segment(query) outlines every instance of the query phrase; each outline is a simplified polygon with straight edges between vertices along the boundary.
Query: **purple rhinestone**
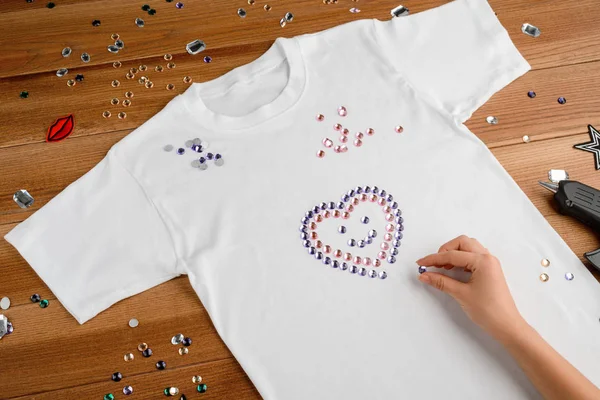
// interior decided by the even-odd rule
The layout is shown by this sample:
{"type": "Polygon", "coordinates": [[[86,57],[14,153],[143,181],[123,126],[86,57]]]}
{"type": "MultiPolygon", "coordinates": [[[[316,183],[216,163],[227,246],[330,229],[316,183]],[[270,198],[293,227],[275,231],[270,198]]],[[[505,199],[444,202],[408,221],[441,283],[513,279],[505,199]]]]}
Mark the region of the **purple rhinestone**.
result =
{"type": "Polygon", "coordinates": [[[299,231],[300,230],[302,232],[306,232],[308,229],[309,228],[305,225],[300,225],[299,231]]]}
{"type": "Polygon", "coordinates": [[[333,202],[329,202],[328,207],[331,211],[332,210],[336,208],[336,204],[333,202]]]}
{"type": "Polygon", "coordinates": [[[419,266],[418,268],[418,272],[421,274],[425,273],[426,271],[427,273],[427,270],[425,266],[419,266]]]}
{"type": "Polygon", "coordinates": [[[392,246],[395,248],[400,247],[401,245],[401,241],[399,240],[395,240],[392,242],[392,246]]]}
{"type": "Polygon", "coordinates": [[[537,97],[536,96],[536,93],[534,91],[530,91],[527,93],[528,97],[533,98],[537,97]]]}
{"type": "Polygon", "coordinates": [[[331,264],[331,260],[332,261],[330,257],[326,257],[323,259],[323,263],[327,265],[331,264]]]}
{"type": "Polygon", "coordinates": [[[111,379],[116,382],[119,382],[123,377],[121,373],[119,372],[115,372],[114,374],[113,372],[111,379]]]}
{"type": "Polygon", "coordinates": [[[132,386],[126,386],[123,388],[123,392],[125,395],[129,395],[133,393],[133,389],[132,386]]]}
{"type": "Polygon", "coordinates": [[[316,252],[316,248],[314,247],[310,247],[308,252],[309,252],[310,255],[314,255],[316,252]]]}
{"type": "Polygon", "coordinates": [[[207,153],[207,158],[208,160],[212,160],[214,156],[213,153],[207,153]]]}
{"type": "Polygon", "coordinates": [[[350,196],[347,194],[346,194],[342,196],[342,201],[347,202],[350,200],[350,196]]]}
{"type": "Polygon", "coordinates": [[[303,217],[301,221],[302,224],[308,224],[310,220],[311,219],[307,217],[303,217]]]}
{"type": "Polygon", "coordinates": [[[363,192],[363,188],[361,187],[356,187],[355,190],[357,194],[361,194],[363,192]]]}
{"type": "Polygon", "coordinates": [[[316,259],[319,260],[323,258],[323,253],[319,251],[319,252],[316,253],[315,256],[316,259]]]}
{"type": "Polygon", "coordinates": [[[303,240],[308,240],[308,233],[306,232],[301,232],[300,238],[303,240]]]}
{"type": "Polygon", "coordinates": [[[310,240],[305,240],[303,241],[303,245],[305,248],[309,248],[311,244],[310,240]]]}
{"type": "Polygon", "coordinates": [[[7,322],[7,329],[6,334],[10,334],[13,333],[14,329],[13,324],[11,322],[7,322]]]}
{"type": "Polygon", "coordinates": [[[352,265],[349,270],[349,272],[353,274],[357,273],[358,269],[359,268],[355,265],[352,265]]]}
{"type": "Polygon", "coordinates": [[[204,157],[200,157],[199,160],[200,163],[202,164],[206,162],[206,158],[204,157]]]}
{"type": "MultiPolygon", "coordinates": [[[[393,202],[391,205],[392,210],[393,209],[397,209],[398,208],[398,204],[397,202],[393,202]]],[[[388,196],[388,197],[392,197],[390,196],[392,195],[388,196]]],[[[388,201],[390,201],[389,199],[388,201]]]]}
{"type": "Polygon", "coordinates": [[[364,189],[365,193],[370,193],[371,191],[371,187],[367,186],[365,186],[364,189]]]}
{"type": "Polygon", "coordinates": [[[403,217],[399,216],[395,218],[395,221],[397,224],[401,224],[403,221],[403,217]]]}
{"type": "Polygon", "coordinates": [[[348,269],[348,264],[344,262],[340,265],[339,269],[344,271],[348,269]]]}
{"type": "Polygon", "coordinates": [[[348,194],[351,198],[352,197],[357,193],[354,192],[356,191],[352,189],[352,190],[349,191],[348,194]]]}
{"type": "Polygon", "coordinates": [[[398,240],[401,240],[403,237],[403,233],[399,231],[396,231],[394,234],[394,238],[398,240]]]}
{"type": "Polygon", "coordinates": [[[185,337],[182,341],[182,345],[188,347],[186,346],[190,346],[192,343],[192,339],[188,337],[185,337]]]}
{"type": "Polygon", "coordinates": [[[213,59],[209,56],[205,56],[204,58],[204,62],[206,63],[210,63],[212,60],[213,59]]]}
{"type": "Polygon", "coordinates": [[[390,194],[389,194],[386,199],[387,202],[391,202],[393,200],[393,196],[390,194]]]}
{"type": "Polygon", "coordinates": [[[217,153],[216,155],[215,153],[214,159],[217,160],[222,158],[222,155],[221,155],[217,153]]]}
{"type": "Polygon", "coordinates": [[[343,209],[345,205],[344,202],[338,202],[337,207],[339,209],[343,209]]]}
{"type": "Polygon", "coordinates": [[[200,145],[193,144],[191,147],[192,150],[199,153],[200,152],[202,152],[202,146],[200,145]]]}
{"type": "Polygon", "coordinates": [[[175,6],[176,6],[177,9],[182,9],[184,6],[184,4],[180,2],[177,2],[175,6]]]}
{"type": "Polygon", "coordinates": [[[320,210],[319,206],[315,206],[313,209],[314,214],[318,214],[320,211],[320,210]]]}
{"type": "Polygon", "coordinates": [[[153,353],[151,349],[149,348],[148,348],[142,352],[143,357],[147,357],[146,358],[150,357],[153,353]]]}
{"type": "Polygon", "coordinates": [[[166,367],[166,362],[161,360],[156,363],[156,368],[160,370],[164,370],[166,367]]]}
{"type": "Polygon", "coordinates": [[[399,252],[397,248],[393,248],[390,250],[390,254],[393,256],[397,256],[399,252]]]}
{"type": "Polygon", "coordinates": [[[565,104],[566,102],[566,98],[562,97],[559,97],[557,100],[559,104],[565,104]]]}
{"type": "Polygon", "coordinates": [[[183,155],[185,153],[185,149],[183,148],[179,148],[177,151],[177,152],[179,155],[183,155]]]}
{"type": "Polygon", "coordinates": [[[306,212],[305,216],[308,218],[312,218],[313,216],[314,215],[312,210],[310,210],[306,212]]]}
{"type": "Polygon", "coordinates": [[[327,208],[327,203],[323,202],[321,202],[319,206],[322,210],[326,210],[327,208]]]}
{"type": "Polygon", "coordinates": [[[398,224],[397,226],[397,230],[399,231],[403,231],[404,229],[403,225],[402,224],[398,224]]]}
{"type": "Polygon", "coordinates": [[[387,262],[391,264],[395,263],[396,261],[396,257],[392,256],[391,256],[387,258],[387,262]]]}
{"type": "Polygon", "coordinates": [[[331,267],[334,268],[339,268],[339,262],[336,260],[335,260],[331,263],[331,267]]]}
{"type": "Polygon", "coordinates": [[[402,215],[402,211],[399,209],[395,209],[394,214],[396,216],[400,216],[402,215]]]}
{"type": "Polygon", "coordinates": [[[379,188],[376,186],[375,185],[372,189],[373,194],[378,194],[379,192],[379,188]]]}
{"type": "Polygon", "coordinates": [[[385,197],[387,193],[386,191],[382,189],[379,194],[380,194],[381,197],[385,197]]]}

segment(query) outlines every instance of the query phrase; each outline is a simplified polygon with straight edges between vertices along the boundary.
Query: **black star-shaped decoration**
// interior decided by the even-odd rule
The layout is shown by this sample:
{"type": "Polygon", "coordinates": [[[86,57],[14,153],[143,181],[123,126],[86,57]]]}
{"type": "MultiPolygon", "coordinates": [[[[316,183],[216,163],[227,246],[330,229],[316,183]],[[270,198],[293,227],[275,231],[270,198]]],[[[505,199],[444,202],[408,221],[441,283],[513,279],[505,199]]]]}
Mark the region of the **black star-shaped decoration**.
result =
{"type": "Polygon", "coordinates": [[[592,142],[588,142],[574,145],[574,148],[594,153],[595,159],[595,166],[596,170],[600,170],[600,133],[592,125],[588,125],[589,134],[592,142]]]}

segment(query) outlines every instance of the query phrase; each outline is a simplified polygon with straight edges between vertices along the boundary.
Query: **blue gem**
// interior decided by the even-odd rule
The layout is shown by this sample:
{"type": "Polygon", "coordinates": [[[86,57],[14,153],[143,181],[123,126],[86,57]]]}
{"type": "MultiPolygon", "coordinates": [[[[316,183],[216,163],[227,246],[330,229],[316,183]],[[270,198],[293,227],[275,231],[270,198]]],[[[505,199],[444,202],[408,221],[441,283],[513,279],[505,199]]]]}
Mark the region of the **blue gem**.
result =
{"type": "Polygon", "coordinates": [[[402,224],[404,220],[403,217],[399,216],[396,218],[396,222],[401,224],[401,222],[402,224]]]}
{"type": "Polygon", "coordinates": [[[307,240],[308,238],[308,233],[304,231],[302,232],[301,233],[300,238],[303,240],[307,240]]]}
{"type": "Polygon", "coordinates": [[[360,187],[356,187],[355,190],[357,194],[361,194],[363,192],[363,188],[359,186],[360,187]]]}
{"type": "Polygon", "coordinates": [[[347,243],[350,247],[354,247],[356,244],[356,243],[355,239],[349,239],[347,243]]]}
{"type": "Polygon", "coordinates": [[[401,245],[401,244],[400,240],[395,240],[392,242],[392,246],[395,248],[400,247],[401,245]]]}
{"type": "Polygon", "coordinates": [[[565,100],[567,99],[563,97],[559,97],[557,100],[559,104],[564,104],[568,101],[565,100]]]}
{"type": "Polygon", "coordinates": [[[306,212],[305,215],[308,218],[312,218],[313,216],[314,215],[312,210],[310,210],[306,212]]]}
{"type": "Polygon", "coordinates": [[[183,155],[185,153],[185,149],[183,148],[179,148],[177,151],[177,152],[179,155],[183,155]]]}
{"type": "Polygon", "coordinates": [[[212,160],[214,156],[213,153],[207,153],[207,158],[208,160],[212,160]]]}
{"type": "Polygon", "coordinates": [[[316,252],[316,251],[315,247],[310,247],[308,251],[310,255],[314,255],[316,252]]]}
{"type": "Polygon", "coordinates": [[[311,246],[311,244],[310,240],[304,240],[303,242],[303,246],[307,248],[311,246]]]}
{"type": "Polygon", "coordinates": [[[333,210],[334,208],[335,210],[336,206],[335,202],[329,202],[329,209],[333,210]]]}
{"type": "Polygon", "coordinates": [[[397,202],[393,202],[391,205],[392,210],[393,209],[397,209],[398,205],[398,204],[397,202]]]}
{"type": "Polygon", "coordinates": [[[365,276],[367,272],[366,268],[362,267],[361,267],[358,272],[359,275],[361,276],[365,276]]]}
{"type": "Polygon", "coordinates": [[[397,230],[399,231],[403,231],[404,230],[404,226],[402,224],[398,224],[397,226],[397,230]]]}
{"type": "Polygon", "coordinates": [[[385,279],[387,278],[387,274],[386,271],[380,271],[379,274],[379,278],[381,279],[385,279]]]}
{"type": "Polygon", "coordinates": [[[310,218],[308,217],[303,217],[301,221],[303,225],[304,224],[308,224],[308,223],[310,220],[310,218]]]}
{"type": "Polygon", "coordinates": [[[534,91],[530,91],[527,93],[528,97],[533,98],[537,97],[536,96],[536,93],[534,91]]]}
{"type": "Polygon", "coordinates": [[[402,215],[402,211],[399,209],[395,209],[394,214],[396,216],[400,216],[402,215]]]}
{"type": "Polygon", "coordinates": [[[340,265],[340,270],[343,270],[344,271],[348,269],[348,264],[344,262],[340,265]]]}
{"type": "Polygon", "coordinates": [[[349,272],[353,274],[357,273],[358,269],[358,267],[354,265],[353,265],[349,268],[349,272]]]}
{"type": "Polygon", "coordinates": [[[392,256],[391,256],[387,258],[388,263],[392,264],[396,262],[396,257],[392,256]]]}
{"type": "Polygon", "coordinates": [[[371,188],[369,186],[365,186],[364,189],[365,193],[369,193],[371,192],[371,188]]]}
{"type": "Polygon", "coordinates": [[[381,197],[385,197],[387,193],[386,191],[382,189],[379,194],[380,194],[381,197]]]}
{"type": "Polygon", "coordinates": [[[316,205],[313,209],[314,214],[318,214],[320,212],[320,208],[317,206],[316,205]]]}
{"type": "Polygon", "coordinates": [[[427,273],[427,270],[425,266],[419,266],[418,268],[418,272],[421,274],[425,273],[426,271],[427,273]]]}
{"type": "Polygon", "coordinates": [[[350,196],[348,194],[344,194],[346,195],[343,195],[341,199],[343,200],[341,201],[348,202],[350,200],[350,196]]]}
{"type": "Polygon", "coordinates": [[[371,244],[373,243],[373,239],[369,237],[365,239],[365,241],[367,244],[371,244]]]}
{"type": "Polygon", "coordinates": [[[215,160],[221,159],[222,157],[222,155],[217,153],[214,157],[215,160]]]}
{"type": "Polygon", "coordinates": [[[212,60],[213,59],[209,56],[205,56],[203,60],[206,63],[210,63],[212,60]]]}
{"type": "Polygon", "coordinates": [[[364,248],[365,246],[365,241],[363,240],[359,240],[357,243],[358,247],[360,248],[364,248]]]}
{"type": "Polygon", "coordinates": [[[365,224],[369,223],[369,218],[367,216],[363,216],[361,219],[361,221],[364,225],[365,224]]]}
{"type": "Polygon", "coordinates": [[[126,386],[123,388],[123,392],[125,395],[129,395],[133,393],[133,389],[132,386],[126,386]]]}
{"type": "Polygon", "coordinates": [[[329,265],[331,262],[332,261],[330,257],[326,257],[323,259],[323,263],[326,265],[329,265]]]}
{"type": "Polygon", "coordinates": [[[403,237],[403,233],[399,231],[395,231],[394,234],[394,238],[398,240],[402,239],[403,237]]]}
{"type": "Polygon", "coordinates": [[[200,163],[203,164],[206,162],[206,158],[204,157],[200,157],[199,160],[200,163]]]}
{"type": "Polygon", "coordinates": [[[397,256],[399,252],[397,248],[392,248],[390,252],[391,255],[393,256],[397,256]]]}
{"type": "Polygon", "coordinates": [[[375,230],[371,230],[368,232],[368,236],[371,238],[375,238],[377,235],[377,231],[375,230]]]}
{"type": "Polygon", "coordinates": [[[320,203],[320,207],[322,210],[326,210],[327,208],[327,203],[323,202],[320,203]]]}
{"type": "Polygon", "coordinates": [[[343,209],[345,205],[344,202],[338,202],[337,207],[339,209],[343,209]]]}
{"type": "Polygon", "coordinates": [[[202,146],[200,145],[193,144],[191,147],[192,150],[199,153],[200,152],[202,152],[202,146]]]}
{"type": "Polygon", "coordinates": [[[353,189],[349,191],[348,194],[350,197],[353,197],[356,193],[354,189],[353,189]]]}
{"type": "Polygon", "coordinates": [[[302,232],[306,232],[308,228],[306,225],[300,225],[299,230],[302,232]]]}
{"type": "Polygon", "coordinates": [[[334,260],[331,265],[332,268],[339,268],[339,262],[336,260],[334,260]]]}
{"type": "Polygon", "coordinates": [[[341,226],[338,228],[338,232],[341,234],[347,233],[346,232],[347,230],[345,226],[341,226]]]}
{"type": "Polygon", "coordinates": [[[375,185],[372,189],[373,194],[378,194],[379,190],[380,189],[376,186],[375,185]]]}
{"type": "Polygon", "coordinates": [[[390,194],[386,197],[386,201],[389,202],[391,202],[393,200],[393,196],[390,194]]]}
{"type": "Polygon", "coordinates": [[[368,275],[371,278],[376,278],[377,276],[377,272],[374,270],[369,270],[368,275]]]}
{"type": "Polygon", "coordinates": [[[323,258],[323,253],[319,251],[319,252],[316,253],[315,256],[316,259],[319,260],[323,258]]]}

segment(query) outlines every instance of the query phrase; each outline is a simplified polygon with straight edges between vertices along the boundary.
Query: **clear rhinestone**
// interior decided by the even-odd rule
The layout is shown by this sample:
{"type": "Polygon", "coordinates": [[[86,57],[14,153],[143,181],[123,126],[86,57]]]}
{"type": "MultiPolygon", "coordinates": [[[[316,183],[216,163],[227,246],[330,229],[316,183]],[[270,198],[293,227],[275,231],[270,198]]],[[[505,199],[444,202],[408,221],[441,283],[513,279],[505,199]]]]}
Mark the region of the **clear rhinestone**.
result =
{"type": "Polygon", "coordinates": [[[387,278],[387,274],[386,271],[380,271],[379,274],[379,278],[381,279],[385,279],[387,278]]]}
{"type": "Polygon", "coordinates": [[[550,265],[550,261],[547,259],[542,259],[541,261],[541,265],[544,267],[548,267],[550,265]]]}
{"type": "Polygon", "coordinates": [[[361,11],[361,10],[355,7],[351,8],[349,11],[352,13],[360,13],[361,11]]]}
{"type": "Polygon", "coordinates": [[[556,183],[557,183],[563,180],[568,180],[569,178],[569,174],[564,170],[549,170],[548,173],[548,177],[551,182],[556,183]]]}
{"type": "Polygon", "coordinates": [[[180,355],[184,355],[188,354],[189,351],[187,347],[180,347],[178,351],[180,355]]]}
{"type": "Polygon", "coordinates": [[[284,17],[287,22],[292,22],[294,17],[292,13],[291,12],[287,12],[284,17]]]}
{"type": "Polygon", "coordinates": [[[194,160],[191,162],[191,166],[195,168],[199,168],[201,164],[199,160],[194,160]]]}
{"type": "Polygon", "coordinates": [[[399,5],[391,10],[390,13],[392,16],[393,17],[398,17],[405,16],[409,15],[409,9],[402,5],[399,5]]]}
{"type": "Polygon", "coordinates": [[[138,28],[143,28],[145,26],[145,22],[144,20],[140,18],[136,18],[135,21],[136,26],[140,27],[138,28]]]}
{"type": "Polygon", "coordinates": [[[175,335],[174,335],[171,340],[171,342],[173,345],[177,345],[181,343],[183,341],[184,337],[184,335],[180,333],[175,335]]]}
{"type": "Polygon", "coordinates": [[[540,274],[539,279],[543,282],[545,282],[549,280],[549,275],[545,273],[541,273],[543,274],[540,274]]]}
{"type": "Polygon", "coordinates": [[[247,14],[245,10],[246,9],[241,8],[240,7],[237,11],[238,16],[242,18],[245,18],[247,14]]]}
{"type": "Polygon", "coordinates": [[[186,50],[189,54],[194,55],[199,53],[206,49],[206,46],[204,42],[200,40],[196,39],[186,45],[186,50]]]}
{"type": "Polygon", "coordinates": [[[574,279],[574,275],[572,273],[568,272],[569,273],[565,273],[565,279],[569,281],[573,280],[574,279]]]}
{"type": "Polygon", "coordinates": [[[193,376],[192,381],[194,384],[198,384],[202,382],[202,377],[200,376],[193,376]]]}
{"type": "Polygon", "coordinates": [[[119,49],[116,45],[109,45],[108,47],[107,45],[107,50],[112,53],[118,53],[119,49]]]}
{"type": "Polygon", "coordinates": [[[494,116],[489,116],[486,118],[486,122],[489,124],[494,125],[498,124],[498,119],[494,116]]]}
{"type": "Polygon", "coordinates": [[[133,360],[134,359],[134,355],[131,353],[126,353],[124,356],[124,361],[128,362],[133,360]]]}
{"type": "Polygon", "coordinates": [[[124,42],[122,40],[118,39],[116,40],[114,45],[119,49],[125,48],[124,47],[124,42]]]}
{"type": "Polygon", "coordinates": [[[89,54],[87,53],[82,53],[81,56],[81,60],[85,63],[86,63],[90,62],[91,58],[89,54]]]}
{"type": "Polygon", "coordinates": [[[131,320],[130,318],[129,325],[132,329],[133,328],[137,327],[139,325],[139,321],[137,319],[133,318],[131,320]]]}
{"type": "Polygon", "coordinates": [[[282,18],[280,21],[280,25],[282,28],[286,26],[287,24],[287,22],[285,18],[282,18]]]}
{"type": "Polygon", "coordinates": [[[165,145],[163,148],[164,151],[168,152],[172,151],[174,147],[172,146],[174,145],[167,144],[169,145],[165,145]]]}
{"type": "Polygon", "coordinates": [[[207,169],[208,168],[208,164],[204,163],[201,163],[199,167],[198,168],[203,171],[207,169]]]}
{"type": "Polygon", "coordinates": [[[224,160],[223,158],[219,158],[214,161],[214,163],[216,166],[220,166],[224,165],[224,160]]]}
{"type": "Polygon", "coordinates": [[[522,32],[525,34],[535,38],[539,37],[541,33],[540,29],[535,26],[528,23],[524,23],[521,28],[522,32]]]}
{"type": "Polygon", "coordinates": [[[176,387],[170,387],[169,390],[169,394],[170,396],[174,396],[178,394],[179,394],[179,389],[176,387]]]}
{"type": "Polygon", "coordinates": [[[61,68],[56,71],[56,75],[57,77],[61,77],[65,76],[68,72],[68,69],[64,68],[61,68]]]}
{"type": "Polygon", "coordinates": [[[63,57],[69,57],[72,53],[72,49],[69,47],[65,47],[62,51],[61,53],[63,57]]]}
{"type": "Polygon", "coordinates": [[[22,208],[27,208],[31,206],[34,202],[34,198],[31,196],[27,190],[21,189],[14,193],[13,198],[14,201],[22,208]]]}
{"type": "Polygon", "coordinates": [[[529,143],[530,141],[530,137],[528,135],[524,135],[522,138],[523,142],[525,143],[529,143]]]}
{"type": "Polygon", "coordinates": [[[9,309],[11,302],[9,298],[7,297],[3,297],[0,301],[0,309],[5,310],[9,309]]]}

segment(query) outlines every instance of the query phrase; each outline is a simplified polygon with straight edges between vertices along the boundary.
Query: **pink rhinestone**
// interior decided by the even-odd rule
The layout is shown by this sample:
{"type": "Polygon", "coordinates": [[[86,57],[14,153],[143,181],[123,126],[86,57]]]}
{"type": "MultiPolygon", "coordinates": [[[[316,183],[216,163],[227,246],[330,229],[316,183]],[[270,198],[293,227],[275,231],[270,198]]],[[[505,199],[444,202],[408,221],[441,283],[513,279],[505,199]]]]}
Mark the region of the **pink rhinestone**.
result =
{"type": "Polygon", "coordinates": [[[348,147],[345,145],[341,145],[340,148],[341,153],[344,153],[348,151],[348,147]]]}
{"type": "Polygon", "coordinates": [[[316,120],[319,121],[323,121],[325,117],[324,116],[323,114],[317,114],[316,116],[316,120]]]}
{"type": "Polygon", "coordinates": [[[323,215],[325,219],[326,218],[329,218],[331,215],[330,211],[326,210],[323,215]]]}
{"type": "Polygon", "coordinates": [[[385,221],[392,222],[394,219],[394,215],[392,214],[387,214],[385,218],[387,220],[385,221]]]}
{"type": "Polygon", "coordinates": [[[376,202],[378,198],[378,196],[374,194],[373,194],[369,196],[369,200],[372,202],[376,202]]]}
{"type": "Polygon", "coordinates": [[[311,230],[315,230],[317,228],[317,224],[315,222],[311,222],[309,225],[309,227],[311,230]]]}
{"type": "Polygon", "coordinates": [[[358,139],[362,139],[364,138],[364,134],[361,132],[357,132],[355,135],[356,138],[358,139]]]}
{"type": "Polygon", "coordinates": [[[339,218],[341,216],[341,212],[338,210],[334,210],[333,215],[334,218],[339,218]]]}
{"type": "Polygon", "coordinates": [[[348,206],[347,204],[346,211],[351,212],[354,210],[354,206],[351,204],[349,204],[348,206]]]}
{"type": "Polygon", "coordinates": [[[321,241],[319,240],[318,239],[315,243],[315,247],[317,248],[321,248],[323,245],[321,241]]]}
{"type": "Polygon", "coordinates": [[[371,259],[367,257],[363,259],[363,264],[366,266],[370,266],[371,264],[371,259]]]}
{"type": "Polygon", "coordinates": [[[333,146],[333,142],[332,140],[328,138],[324,138],[322,142],[325,147],[330,148],[333,146]]]}
{"type": "Polygon", "coordinates": [[[318,158],[323,158],[325,155],[325,151],[321,150],[318,150],[316,154],[318,158]]]}
{"type": "Polygon", "coordinates": [[[380,198],[378,202],[378,203],[380,206],[384,206],[386,204],[386,200],[384,198],[380,198]]]}
{"type": "Polygon", "coordinates": [[[334,151],[337,153],[341,153],[341,146],[337,145],[339,146],[335,146],[334,151]]]}
{"type": "Polygon", "coordinates": [[[355,141],[354,139],[354,146],[358,147],[362,146],[362,141],[360,139],[356,139],[355,141]]]}
{"type": "Polygon", "coordinates": [[[352,204],[356,206],[357,205],[358,205],[360,201],[358,197],[356,197],[352,199],[352,204]]]}
{"type": "Polygon", "coordinates": [[[380,251],[378,254],[378,258],[381,259],[385,259],[386,257],[386,253],[384,251],[380,251]]]}
{"type": "Polygon", "coordinates": [[[338,109],[338,115],[342,116],[343,117],[347,115],[347,110],[344,106],[340,106],[338,109]]]}
{"type": "Polygon", "coordinates": [[[334,255],[337,259],[338,258],[342,257],[342,251],[340,249],[336,249],[334,253],[334,255]]]}
{"type": "Polygon", "coordinates": [[[380,248],[383,250],[388,250],[389,248],[389,244],[387,242],[383,242],[382,244],[381,242],[380,248]]]}
{"type": "MultiPolygon", "coordinates": [[[[374,267],[378,267],[381,266],[381,261],[379,259],[375,259],[374,261],[373,259],[373,265],[374,267]]],[[[384,257],[385,259],[385,255],[384,253],[384,257]]]]}
{"type": "Polygon", "coordinates": [[[342,130],[342,134],[346,136],[348,135],[350,131],[348,130],[350,129],[345,128],[342,130]]]}
{"type": "Polygon", "coordinates": [[[345,213],[342,213],[342,218],[344,219],[348,219],[350,216],[351,215],[347,212],[343,212],[345,213]]]}
{"type": "Polygon", "coordinates": [[[345,253],[343,257],[345,261],[349,261],[353,258],[352,257],[351,253],[345,253]]]}
{"type": "Polygon", "coordinates": [[[311,239],[315,240],[318,239],[318,235],[316,231],[312,231],[310,235],[311,239]]]}
{"type": "Polygon", "coordinates": [[[318,222],[322,222],[323,220],[323,216],[320,214],[318,214],[315,218],[316,221],[318,222]]]}
{"type": "Polygon", "coordinates": [[[346,143],[348,141],[348,137],[343,135],[339,138],[339,141],[342,143],[346,143]]]}
{"type": "Polygon", "coordinates": [[[386,228],[387,232],[393,232],[394,230],[394,226],[393,224],[390,224],[386,225],[386,228]]]}
{"type": "Polygon", "coordinates": [[[383,208],[383,212],[387,214],[387,213],[391,213],[392,210],[390,206],[388,205],[384,207],[383,208]]]}
{"type": "Polygon", "coordinates": [[[360,265],[362,260],[360,256],[355,256],[353,260],[354,264],[360,265]]]}
{"type": "Polygon", "coordinates": [[[338,123],[334,125],[334,129],[337,131],[340,131],[342,129],[342,125],[338,123]]]}
{"type": "Polygon", "coordinates": [[[364,202],[367,201],[368,197],[367,194],[363,193],[362,195],[361,193],[360,200],[364,202]]]}
{"type": "Polygon", "coordinates": [[[391,233],[386,233],[384,236],[384,240],[387,241],[391,241],[393,237],[391,233]]]}
{"type": "Polygon", "coordinates": [[[330,245],[325,245],[323,248],[324,253],[328,254],[332,252],[332,249],[330,245]]]}
{"type": "Polygon", "coordinates": [[[368,128],[366,132],[368,136],[370,136],[374,135],[375,132],[374,129],[370,128],[368,128]]]}
{"type": "Polygon", "coordinates": [[[399,125],[395,127],[395,131],[398,133],[402,133],[403,131],[403,127],[399,125]]]}

